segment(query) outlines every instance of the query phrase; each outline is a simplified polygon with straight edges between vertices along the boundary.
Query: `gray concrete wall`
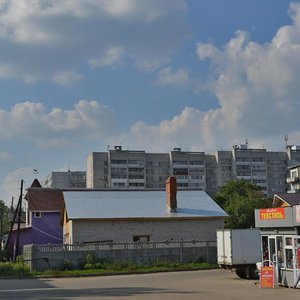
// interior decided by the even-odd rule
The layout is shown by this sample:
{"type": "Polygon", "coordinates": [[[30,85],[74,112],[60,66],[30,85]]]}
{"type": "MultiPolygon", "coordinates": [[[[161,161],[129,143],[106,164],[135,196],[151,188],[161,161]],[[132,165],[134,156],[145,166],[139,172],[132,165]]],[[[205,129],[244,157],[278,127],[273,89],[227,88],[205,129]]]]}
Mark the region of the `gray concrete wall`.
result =
{"type": "Polygon", "coordinates": [[[110,262],[117,261],[123,261],[127,262],[149,264],[154,261],[175,262],[181,263],[192,262],[201,262],[216,263],[216,254],[217,256],[216,242],[201,242],[194,241],[190,242],[157,243],[103,244],[79,245],[28,245],[24,246],[23,256],[25,261],[30,267],[32,271],[40,271],[50,269],[59,269],[66,261],[75,268],[79,268],[85,260],[86,254],[93,254],[98,260],[110,262]]]}

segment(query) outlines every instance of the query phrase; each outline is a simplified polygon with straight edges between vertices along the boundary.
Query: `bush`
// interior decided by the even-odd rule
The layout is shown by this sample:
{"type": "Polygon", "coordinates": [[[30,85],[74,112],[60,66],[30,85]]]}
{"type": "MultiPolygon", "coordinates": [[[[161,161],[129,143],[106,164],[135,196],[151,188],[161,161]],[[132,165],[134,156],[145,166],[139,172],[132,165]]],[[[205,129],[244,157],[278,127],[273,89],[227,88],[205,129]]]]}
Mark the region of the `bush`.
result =
{"type": "Polygon", "coordinates": [[[87,254],[85,257],[83,267],[83,269],[94,269],[96,264],[96,259],[94,255],[92,254],[87,254]]]}
{"type": "Polygon", "coordinates": [[[0,276],[15,276],[19,277],[20,276],[28,275],[30,274],[30,270],[29,267],[22,262],[15,262],[17,263],[9,262],[4,262],[0,263],[0,276]]]}
{"type": "Polygon", "coordinates": [[[61,271],[73,270],[74,269],[70,261],[66,260],[64,260],[60,268],[61,271]]]}

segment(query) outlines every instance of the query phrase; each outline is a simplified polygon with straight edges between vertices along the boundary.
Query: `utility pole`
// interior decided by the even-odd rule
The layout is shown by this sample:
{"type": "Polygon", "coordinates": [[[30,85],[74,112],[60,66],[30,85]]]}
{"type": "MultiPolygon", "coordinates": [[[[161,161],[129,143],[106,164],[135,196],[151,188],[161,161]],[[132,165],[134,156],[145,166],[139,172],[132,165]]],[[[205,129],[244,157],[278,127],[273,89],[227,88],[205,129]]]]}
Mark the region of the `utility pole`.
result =
{"type": "Polygon", "coordinates": [[[21,215],[22,211],[22,205],[23,187],[23,180],[22,178],[21,183],[20,193],[18,205],[19,210],[18,213],[18,223],[17,230],[16,247],[16,253],[14,259],[15,262],[15,258],[20,254],[19,248],[20,232],[21,215]]]}

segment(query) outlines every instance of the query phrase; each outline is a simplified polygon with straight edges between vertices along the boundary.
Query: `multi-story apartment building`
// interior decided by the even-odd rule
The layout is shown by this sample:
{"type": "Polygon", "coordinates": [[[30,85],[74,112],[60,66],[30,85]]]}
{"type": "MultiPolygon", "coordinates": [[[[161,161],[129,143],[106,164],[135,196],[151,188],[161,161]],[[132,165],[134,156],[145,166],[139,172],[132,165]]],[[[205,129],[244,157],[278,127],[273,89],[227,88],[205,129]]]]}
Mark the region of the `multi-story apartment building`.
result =
{"type": "MultiPolygon", "coordinates": [[[[86,163],[86,185],[78,177],[75,181],[75,172],[52,172],[44,182],[44,186],[62,188],[82,187],[104,189],[164,189],[166,180],[170,175],[177,177],[178,189],[201,189],[212,195],[221,187],[233,179],[243,179],[256,184],[262,188],[266,195],[272,197],[274,193],[285,193],[287,189],[287,168],[296,164],[300,165],[300,146],[287,146],[287,151],[268,151],[264,149],[252,149],[246,145],[234,145],[232,150],[211,153],[183,151],[179,148],[175,148],[168,153],[146,153],[145,151],[123,150],[121,146],[117,146],[112,150],[105,152],[94,152],[88,155],[86,163]]],[[[85,176],[83,171],[80,176],[85,176]]]]}
{"type": "Polygon", "coordinates": [[[243,179],[250,182],[260,186],[266,195],[268,193],[267,188],[268,188],[267,179],[267,153],[266,149],[252,149],[245,145],[236,145],[233,147],[232,154],[234,163],[233,166],[233,174],[236,179],[243,179]]]}
{"type": "Polygon", "coordinates": [[[87,156],[86,165],[86,187],[89,188],[101,188],[105,189],[109,188],[108,164],[108,153],[104,152],[93,152],[87,156]]]}
{"type": "Polygon", "coordinates": [[[204,152],[187,152],[183,151],[179,148],[174,148],[170,153],[170,175],[175,176],[177,180],[177,184],[178,188],[192,188],[197,189],[206,190],[205,167],[205,156],[204,152]]]}
{"type": "Polygon", "coordinates": [[[165,183],[166,179],[170,176],[170,158],[168,153],[146,153],[146,187],[149,188],[159,189],[165,187],[165,183]]]}
{"type": "Polygon", "coordinates": [[[176,148],[169,153],[146,153],[143,151],[123,150],[121,146],[116,146],[114,150],[110,150],[107,152],[91,153],[87,158],[87,188],[120,188],[133,189],[156,188],[154,189],[164,188],[166,179],[171,175],[177,177],[177,184],[178,188],[183,188],[200,189],[205,190],[206,186],[205,173],[205,156],[204,152],[186,152],[176,148]]]}
{"type": "Polygon", "coordinates": [[[272,197],[274,193],[286,193],[287,187],[286,183],[287,173],[288,160],[287,153],[285,152],[269,151],[271,152],[267,152],[267,169],[268,195],[272,197]]]}
{"type": "Polygon", "coordinates": [[[72,171],[68,170],[70,171],[60,172],[52,172],[46,177],[42,183],[43,188],[44,187],[57,188],[66,188],[64,189],[71,188],[86,188],[86,172],[84,171],[72,171]]]}
{"type": "Polygon", "coordinates": [[[250,149],[247,144],[244,145],[234,145],[232,151],[218,151],[212,154],[206,155],[206,157],[214,156],[216,160],[216,171],[213,173],[206,170],[207,178],[207,192],[213,194],[221,187],[229,181],[233,179],[243,179],[252,183],[256,184],[261,187],[265,194],[271,196],[275,193],[286,193],[287,160],[287,153],[282,151],[274,152],[269,152],[265,149],[250,149]],[[215,176],[215,185],[209,184],[214,181],[209,176],[215,176]]]}

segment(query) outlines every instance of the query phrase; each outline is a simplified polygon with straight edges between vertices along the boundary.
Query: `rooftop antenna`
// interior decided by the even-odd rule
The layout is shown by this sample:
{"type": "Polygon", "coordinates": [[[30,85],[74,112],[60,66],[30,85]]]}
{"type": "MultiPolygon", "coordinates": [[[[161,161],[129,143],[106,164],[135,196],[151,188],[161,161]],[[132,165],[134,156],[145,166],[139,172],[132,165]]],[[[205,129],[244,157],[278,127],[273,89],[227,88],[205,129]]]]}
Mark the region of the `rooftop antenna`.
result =
{"type": "MultiPolygon", "coordinates": [[[[38,170],[37,169],[33,169],[33,174],[35,175],[39,174],[38,170]]],[[[37,177],[36,175],[35,177],[37,177]]]]}
{"type": "Polygon", "coordinates": [[[286,147],[288,147],[288,135],[285,135],[285,139],[286,147]]]}

